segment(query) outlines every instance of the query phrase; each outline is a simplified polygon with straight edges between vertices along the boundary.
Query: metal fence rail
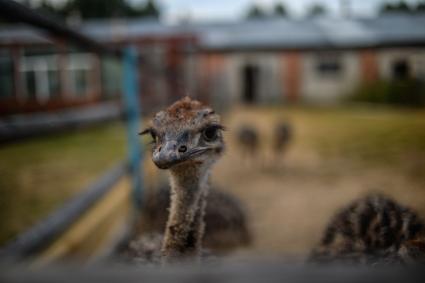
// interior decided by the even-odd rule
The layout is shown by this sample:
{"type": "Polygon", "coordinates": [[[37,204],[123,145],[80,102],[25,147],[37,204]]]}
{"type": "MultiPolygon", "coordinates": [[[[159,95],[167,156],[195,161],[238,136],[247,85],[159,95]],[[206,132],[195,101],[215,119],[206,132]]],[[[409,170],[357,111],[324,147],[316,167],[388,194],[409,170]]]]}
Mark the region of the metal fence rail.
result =
{"type": "Polygon", "coordinates": [[[110,48],[68,27],[63,23],[59,23],[45,15],[37,13],[21,4],[10,0],[0,0],[0,16],[12,22],[22,22],[38,28],[48,33],[53,37],[58,38],[74,43],[84,49],[97,53],[102,53],[117,56],[122,56],[122,52],[119,50],[110,48]]]}
{"type": "Polygon", "coordinates": [[[87,188],[84,193],[68,203],[62,208],[37,225],[18,237],[15,241],[8,245],[0,254],[9,257],[20,258],[37,253],[62,233],[83,214],[109,191],[113,188],[119,179],[128,172],[131,174],[134,204],[136,208],[140,208],[142,192],[142,169],[141,164],[142,152],[138,138],[138,133],[140,129],[140,106],[138,96],[138,58],[137,51],[130,47],[120,50],[110,48],[68,27],[64,23],[60,23],[42,14],[36,12],[14,1],[6,0],[0,0],[0,16],[14,22],[22,22],[43,30],[54,37],[76,45],[85,50],[112,56],[121,61],[124,66],[124,83],[122,87],[125,102],[122,106],[127,125],[129,143],[127,160],[106,173],[96,182],[87,188]]]}
{"type": "Polygon", "coordinates": [[[121,115],[121,108],[116,102],[104,102],[93,106],[92,105],[88,106],[78,107],[75,109],[68,109],[46,113],[34,113],[29,116],[24,114],[22,115],[14,115],[4,118],[0,118],[0,143],[11,142],[25,138],[40,136],[77,127],[95,124],[107,121],[117,120],[121,115]]]}
{"type": "Polygon", "coordinates": [[[84,189],[82,193],[71,200],[62,207],[53,213],[40,223],[21,235],[14,241],[1,250],[0,256],[7,258],[21,259],[35,254],[50,244],[57,236],[61,234],[85,212],[95,203],[112,189],[119,179],[127,173],[127,164],[123,162],[111,169],[107,172],[93,184],[84,189]]]}

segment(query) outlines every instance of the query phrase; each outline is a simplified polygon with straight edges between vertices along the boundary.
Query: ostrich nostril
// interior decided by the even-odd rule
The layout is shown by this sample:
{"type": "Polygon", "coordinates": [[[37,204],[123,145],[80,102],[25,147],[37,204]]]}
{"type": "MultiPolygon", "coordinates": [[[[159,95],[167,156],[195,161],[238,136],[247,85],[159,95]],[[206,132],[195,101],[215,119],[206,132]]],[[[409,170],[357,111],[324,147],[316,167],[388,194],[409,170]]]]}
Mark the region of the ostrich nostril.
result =
{"type": "Polygon", "coordinates": [[[162,148],[160,145],[158,148],[158,152],[160,152],[162,148]]]}
{"type": "Polygon", "coordinates": [[[183,153],[187,151],[187,147],[184,145],[183,145],[179,147],[178,150],[180,153],[183,153]]]}

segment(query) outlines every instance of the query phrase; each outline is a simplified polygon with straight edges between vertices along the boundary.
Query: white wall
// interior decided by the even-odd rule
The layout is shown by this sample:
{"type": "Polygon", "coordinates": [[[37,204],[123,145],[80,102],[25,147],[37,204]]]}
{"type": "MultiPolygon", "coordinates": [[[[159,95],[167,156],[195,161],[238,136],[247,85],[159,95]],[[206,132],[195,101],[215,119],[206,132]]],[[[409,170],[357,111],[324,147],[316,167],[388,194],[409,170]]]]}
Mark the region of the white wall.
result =
{"type": "MultiPolygon", "coordinates": [[[[235,52],[222,54],[224,58],[223,71],[212,79],[213,83],[209,91],[213,96],[213,101],[217,105],[228,105],[243,102],[243,69],[248,63],[259,67],[258,95],[257,102],[264,104],[276,102],[283,102],[286,94],[284,78],[284,73],[292,70],[286,70],[286,62],[282,61],[284,52],[235,52]]],[[[300,60],[301,67],[300,90],[300,100],[305,102],[320,103],[336,103],[352,92],[362,82],[361,51],[336,51],[328,53],[310,51],[301,53],[300,60]],[[341,63],[342,69],[339,75],[324,75],[317,70],[317,64],[323,54],[337,55],[341,63]]],[[[425,48],[405,49],[387,49],[377,50],[378,71],[381,78],[391,78],[393,62],[399,58],[407,58],[411,64],[412,72],[415,76],[425,80],[425,48]]]]}
{"type": "MultiPolygon", "coordinates": [[[[225,64],[223,74],[216,81],[217,86],[214,89],[214,97],[222,103],[229,104],[243,102],[243,86],[242,75],[243,67],[247,64],[252,64],[258,66],[259,70],[258,95],[257,101],[264,104],[276,102],[283,102],[286,94],[284,83],[284,72],[289,72],[292,70],[286,70],[286,61],[282,67],[282,58],[283,52],[275,52],[271,53],[259,52],[241,52],[225,54],[225,64]]],[[[301,53],[300,60],[301,60],[300,97],[301,101],[320,103],[335,103],[360,83],[361,78],[359,56],[358,52],[347,51],[339,52],[342,68],[342,72],[337,76],[323,76],[317,71],[316,64],[320,53],[310,52],[301,53]]]]}
{"type": "Polygon", "coordinates": [[[302,62],[301,97],[303,101],[322,103],[332,103],[337,102],[351,91],[355,87],[360,83],[361,79],[359,53],[351,51],[339,51],[334,55],[339,56],[342,68],[340,74],[336,75],[324,75],[317,71],[317,67],[316,65],[322,53],[310,52],[302,53],[301,58],[302,62]]]}
{"type": "Polygon", "coordinates": [[[259,70],[258,83],[257,102],[262,103],[270,103],[282,100],[283,86],[282,80],[280,56],[275,53],[261,53],[254,52],[250,53],[231,53],[223,55],[225,59],[224,71],[220,81],[220,87],[216,89],[215,96],[227,102],[225,103],[237,103],[243,101],[243,69],[247,64],[251,64],[257,66],[259,70]]]}

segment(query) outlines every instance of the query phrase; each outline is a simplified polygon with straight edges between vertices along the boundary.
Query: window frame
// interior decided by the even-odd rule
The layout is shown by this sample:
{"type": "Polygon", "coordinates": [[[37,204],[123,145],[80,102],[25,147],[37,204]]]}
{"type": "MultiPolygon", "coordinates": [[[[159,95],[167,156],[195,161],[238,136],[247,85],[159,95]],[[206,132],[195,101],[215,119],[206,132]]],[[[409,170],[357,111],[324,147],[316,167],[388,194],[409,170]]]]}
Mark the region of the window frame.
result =
{"type": "Polygon", "coordinates": [[[60,82],[59,57],[57,54],[51,54],[49,55],[31,55],[23,56],[20,62],[19,70],[21,79],[24,86],[23,88],[22,95],[25,100],[30,100],[32,95],[29,92],[27,81],[27,77],[29,72],[34,72],[35,82],[35,91],[34,96],[37,102],[44,104],[52,98],[54,94],[50,88],[50,80],[51,80],[49,72],[56,72],[60,82]]]}
{"type": "Polygon", "coordinates": [[[344,55],[340,52],[319,52],[315,54],[314,65],[314,70],[317,76],[321,78],[340,78],[344,76],[345,70],[344,55]]]}
{"type": "Polygon", "coordinates": [[[68,89],[67,90],[73,97],[78,98],[83,98],[87,97],[90,93],[93,86],[91,84],[91,80],[90,76],[94,69],[94,58],[93,54],[89,53],[71,53],[67,55],[65,71],[67,75],[68,81],[67,85],[68,89]],[[75,72],[82,70],[85,74],[86,85],[83,93],[79,92],[77,84],[77,78],[75,72]]]}

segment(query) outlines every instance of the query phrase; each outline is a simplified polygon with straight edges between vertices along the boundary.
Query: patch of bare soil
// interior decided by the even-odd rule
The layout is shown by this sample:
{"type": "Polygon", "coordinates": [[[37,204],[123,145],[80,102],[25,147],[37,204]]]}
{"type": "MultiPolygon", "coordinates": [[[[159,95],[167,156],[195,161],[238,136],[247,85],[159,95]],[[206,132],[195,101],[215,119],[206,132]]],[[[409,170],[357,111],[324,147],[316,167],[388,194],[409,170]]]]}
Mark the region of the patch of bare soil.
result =
{"type": "Polygon", "coordinates": [[[418,210],[421,215],[425,215],[425,190],[421,190],[421,185],[407,176],[394,163],[389,166],[370,166],[366,163],[343,159],[331,158],[321,155],[311,147],[307,146],[303,139],[310,138],[306,133],[312,126],[306,124],[303,119],[291,118],[295,131],[295,136],[287,152],[277,157],[271,150],[271,133],[275,118],[256,113],[243,111],[226,118],[228,129],[225,136],[228,146],[226,154],[214,169],[213,182],[224,189],[237,195],[245,205],[249,214],[250,224],[254,234],[254,242],[249,251],[256,255],[272,256],[281,255],[305,256],[320,238],[326,224],[337,210],[352,200],[369,192],[382,192],[393,197],[399,201],[418,210]],[[259,131],[262,143],[260,153],[255,156],[246,157],[241,154],[234,134],[238,126],[246,122],[255,125],[259,131]]]}

